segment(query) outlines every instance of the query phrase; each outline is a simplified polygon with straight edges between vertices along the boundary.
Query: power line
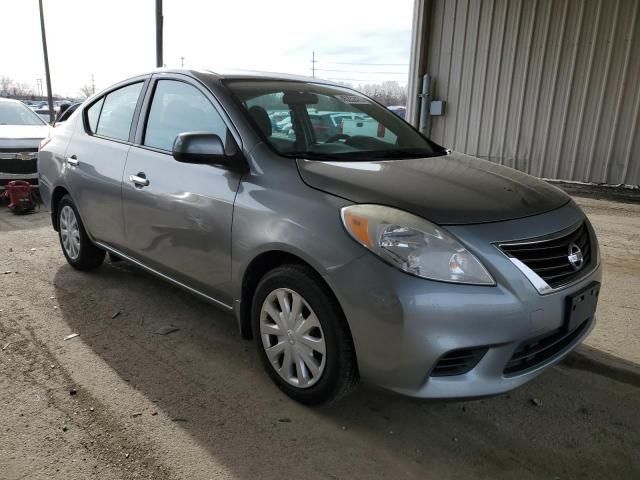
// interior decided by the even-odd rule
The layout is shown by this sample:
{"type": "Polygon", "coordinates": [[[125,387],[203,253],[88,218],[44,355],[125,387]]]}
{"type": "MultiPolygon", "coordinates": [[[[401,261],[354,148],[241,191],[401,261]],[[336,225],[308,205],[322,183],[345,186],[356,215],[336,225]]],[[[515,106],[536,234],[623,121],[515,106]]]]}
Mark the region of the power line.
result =
{"type": "Polygon", "coordinates": [[[339,72],[365,74],[387,74],[404,75],[408,75],[408,72],[402,72],[380,71],[358,71],[339,69],[329,69],[315,68],[315,71],[334,72],[339,72]]]}
{"type": "Polygon", "coordinates": [[[371,79],[361,79],[347,78],[343,78],[327,77],[328,80],[335,81],[350,81],[359,82],[376,83],[380,83],[382,79],[375,79],[377,80],[371,79]]]}

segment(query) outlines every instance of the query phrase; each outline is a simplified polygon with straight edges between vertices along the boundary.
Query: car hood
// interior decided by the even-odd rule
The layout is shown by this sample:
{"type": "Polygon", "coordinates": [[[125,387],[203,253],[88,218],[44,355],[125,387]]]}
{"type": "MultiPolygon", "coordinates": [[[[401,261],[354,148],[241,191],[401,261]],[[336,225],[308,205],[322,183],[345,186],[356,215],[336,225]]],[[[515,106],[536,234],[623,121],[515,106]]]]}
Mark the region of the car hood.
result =
{"type": "Polygon", "coordinates": [[[402,209],[441,225],[485,223],[515,219],[538,214],[556,209],[569,202],[569,197],[561,190],[541,180],[513,169],[484,160],[458,153],[443,156],[415,159],[372,161],[338,161],[296,160],[303,181],[312,187],[357,203],[367,203],[382,204],[402,209]]]}
{"type": "Polygon", "coordinates": [[[0,125],[0,139],[42,139],[48,137],[50,127],[47,125],[0,125]]]}

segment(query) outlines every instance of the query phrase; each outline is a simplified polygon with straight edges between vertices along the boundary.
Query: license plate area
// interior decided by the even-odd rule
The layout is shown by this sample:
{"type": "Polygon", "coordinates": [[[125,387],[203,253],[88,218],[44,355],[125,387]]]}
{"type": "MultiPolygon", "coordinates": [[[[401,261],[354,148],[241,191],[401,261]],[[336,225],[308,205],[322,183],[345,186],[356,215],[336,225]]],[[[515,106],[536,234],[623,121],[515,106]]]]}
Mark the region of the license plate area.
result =
{"type": "Polygon", "coordinates": [[[565,330],[569,331],[573,330],[585,321],[593,317],[596,310],[600,288],[600,283],[594,282],[589,285],[578,292],[566,298],[565,330]]]}

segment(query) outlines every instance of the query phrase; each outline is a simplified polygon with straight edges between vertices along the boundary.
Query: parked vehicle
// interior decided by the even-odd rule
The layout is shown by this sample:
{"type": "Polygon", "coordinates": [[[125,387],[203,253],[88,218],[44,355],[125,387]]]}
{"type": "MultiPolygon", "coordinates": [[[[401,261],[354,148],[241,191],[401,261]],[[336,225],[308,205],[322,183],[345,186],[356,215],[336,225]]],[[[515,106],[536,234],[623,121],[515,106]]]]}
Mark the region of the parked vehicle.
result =
{"type": "Polygon", "coordinates": [[[37,154],[38,146],[42,139],[48,137],[50,129],[32,110],[20,101],[0,98],[0,190],[4,190],[5,186],[12,180],[24,180],[35,186],[38,186],[37,161],[37,154]]]}
{"type": "MultiPolygon", "coordinates": [[[[50,123],[50,111],[47,106],[46,108],[39,108],[34,110],[34,113],[42,120],[46,123],[50,123]]],[[[55,111],[54,113],[54,119],[55,117],[55,111]]]]}
{"type": "Polygon", "coordinates": [[[35,110],[36,109],[41,109],[48,108],[48,103],[45,101],[35,101],[37,102],[33,102],[29,107],[35,110]]]}
{"type": "Polygon", "coordinates": [[[359,118],[345,119],[342,121],[340,130],[342,134],[348,135],[349,137],[358,136],[363,136],[377,138],[389,143],[395,143],[397,140],[397,136],[382,123],[373,118],[368,117],[366,118],[359,118]]]}
{"type": "Polygon", "coordinates": [[[593,228],[579,207],[561,190],[516,170],[444,149],[424,137],[392,112],[356,91],[316,79],[253,73],[218,74],[206,71],[163,71],[131,78],[89,98],[39,151],[40,187],[69,265],[80,270],[99,267],[108,251],[235,314],[241,335],[253,338],[267,373],[286,394],[306,404],[330,401],[350,392],[360,379],[414,397],[476,397],[501,393],[526,383],[575,348],[593,328],[601,273],[598,243],[593,228]],[[321,104],[373,120],[389,132],[383,136],[366,129],[318,140],[308,117],[321,104]],[[265,104],[292,112],[292,137],[274,133],[265,104]]]}
{"type": "Polygon", "coordinates": [[[404,106],[388,106],[387,108],[394,113],[400,117],[400,118],[405,119],[406,113],[406,107],[404,106]]]}
{"type": "Polygon", "coordinates": [[[310,111],[309,116],[315,135],[317,141],[323,142],[339,133],[343,133],[343,124],[344,120],[361,120],[365,117],[346,112],[323,112],[311,113],[310,111]]]}
{"type": "Polygon", "coordinates": [[[67,121],[71,116],[77,109],[81,104],[82,103],[75,103],[73,104],[72,104],[61,113],[58,113],[54,126],[57,127],[67,121]]]}
{"type": "Polygon", "coordinates": [[[288,133],[288,132],[292,127],[292,120],[290,114],[282,119],[276,122],[276,123],[274,127],[274,132],[283,132],[288,133]]]}
{"type": "Polygon", "coordinates": [[[308,113],[309,117],[314,133],[316,140],[320,142],[324,142],[338,133],[338,127],[332,120],[331,115],[324,113],[308,113]]]}
{"type": "Polygon", "coordinates": [[[289,110],[282,110],[280,111],[275,111],[269,112],[269,116],[272,126],[273,130],[280,131],[283,125],[291,123],[290,114],[289,110]]]}

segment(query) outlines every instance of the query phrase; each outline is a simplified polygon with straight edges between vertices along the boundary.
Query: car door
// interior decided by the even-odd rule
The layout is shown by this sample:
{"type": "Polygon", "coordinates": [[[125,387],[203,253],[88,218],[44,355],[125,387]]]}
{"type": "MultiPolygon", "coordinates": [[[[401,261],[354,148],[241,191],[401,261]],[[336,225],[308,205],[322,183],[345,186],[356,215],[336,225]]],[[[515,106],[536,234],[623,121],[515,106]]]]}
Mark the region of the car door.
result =
{"type": "Polygon", "coordinates": [[[131,143],[132,123],[137,109],[141,104],[144,79],[118,87],[93,101],[83,112],[83,118],[78,119],[76,129],[66,151],[65,180],[87,230],[95,240],[120,248],[124,239],[124,232],[121,191],[124,168],[131,143]]]}
{"type": "Polygon", "coordinates": [[[232,135],[228,120],[211,94],[190,78],[180,75],[160,74],[155,76],[144,103],[135,143],[128,154],[123,183],[123,204],[126,234],[127,252],[147,266],[177,281],[228,305],[230,301],[231,244],[231,227],[234,199],[239,186],[240,173],[221,166],[183,163],[174,160],[171,151],[175,138],[180,133],[195,131],[215,133],[223,140],[227,149],[233,141],[236,149],[240,138],[232,135]]]}

